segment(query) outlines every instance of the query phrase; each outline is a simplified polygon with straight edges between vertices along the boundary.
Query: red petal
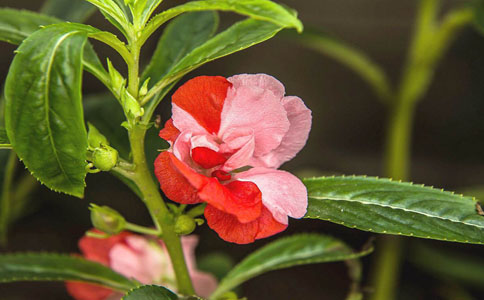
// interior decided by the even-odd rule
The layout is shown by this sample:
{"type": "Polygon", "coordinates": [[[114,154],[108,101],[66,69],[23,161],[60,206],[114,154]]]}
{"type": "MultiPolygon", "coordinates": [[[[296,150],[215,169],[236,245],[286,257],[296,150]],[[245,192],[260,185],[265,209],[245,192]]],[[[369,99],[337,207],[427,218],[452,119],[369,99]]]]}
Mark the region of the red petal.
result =
{"type": "Polygon", "coordinates": [[[173,121],[174,120],[170,119],[165,123],[165,127],[161,130],[160,131],[159,136],[165,140],[167,141],[174,142],[179,135],[180,133],[180,131],[174,126],[173,121]]]}
{"type": "Polygon", "coordinates": [[[192,150],[192,158],[197,164],[206,169],[210,169],[217,166],[221,165],[227,161],[226,157],[220,153],[214,151],[214,150],[204,147],[197,147],[193,149],[192,150]]]}
{"type": "Polygon", "coordinates": [[[92,284],[79,282],[75,282],[67,281],[66,284],[66,288],[68,292],[74,299],[79,300],[104,300],[112,294],[114,294],[112,290],[99,286],[92,284]]]}
{"type": "Polygon", "coordinates": [[[265,207],[263,207],[261,215],[258,219],[248,223],[240,223],[235,216],[224,212],[208,204],[205,210],[205,216],[208,226],[218,233],[219,237],[229,242],[240,244],[246,244],[251,243],[258,239],[264,238],[278,233],[286,229],[287,225],[282,224],[276,221],[265,207]]]}
{"type": "Polygon", "coordinates": [[[210,178],[196,172],[171,154],[172,162],[174,166],[198,192],[198,196],[204,201],[222,211],[235,215],[240,222],[246,223],[254,220],[260,216],[262,207],[261,193],[257,186],[252,182],[238,181],[231,182],[227,185],[223,185],[215,178],[210,178]]]}
{"type": "Polygon", "coordinates": [[[170,200],[183,204],[194,204],[202,202],[198,196],[197,191],[179,171],[177,167],[173,165],[173,160],[179,161],[171,152],[164,152],[159,155],[155,161],[155,174],[159,181],[161,189],[170,200]]]}
{"type": "MultiPolygon", "coordinates": [[[[100,263],[105,265],[109,265],[109,253],[111,249],[115,244],[123,242],[126,237],[132,234],[128,232],[123,232],[105,239],[96,238],[85,236],[80,239],[79,243],[79,247],[83,255],[86,259],[100,263]]],[[[94,229],[93,232],[102,233],[98,230],[94,229]]]]}
{"type": "Polygon", "coordinates": [[[226,97],[228,88],[233,85],[223,77],[217,76],[199,76],[188,81],[175,92],[172,98],[172,102],[193,116],[201,126],[202,126],[210,133],[218,133],[220,125],[222,108],[226,97]]]}

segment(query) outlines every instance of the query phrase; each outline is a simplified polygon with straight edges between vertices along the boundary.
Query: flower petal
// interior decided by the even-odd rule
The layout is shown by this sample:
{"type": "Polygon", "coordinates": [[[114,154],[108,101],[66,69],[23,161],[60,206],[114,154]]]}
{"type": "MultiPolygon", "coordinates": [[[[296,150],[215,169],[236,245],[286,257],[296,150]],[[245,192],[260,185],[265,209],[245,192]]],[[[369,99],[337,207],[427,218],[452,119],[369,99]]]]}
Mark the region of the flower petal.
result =
{"type": "Polygon", "coordinates": [[[197,147],[192,149],[192,160],[205,169],[210,169],[223,164],[228,160],[224,155],[213,150],[209,148],[203,147],[197,147]]]}
{"type": "Polygon", "coordinates": [[[106,300],[107,298],[115,293],[110,289],[96,285],[82,282],[67,281],[65,284],[68,292],[74,299],[79,300],[106,300]]]}
{"type": "Polygon", "coordinates": [[[220,184],[217,180],[213,179],[199,191],[199,195],[204,201],[220,210],[235,216],[239,222],[244,223],[250,222],[256,219],[260,216],[262,207],[261,194],[259,190],[255,184],[250,182],[237,181],[233,181],[225,185],[220,184]]]}
{"type": "MultiPolygon", "coordinates": [[[[79,242],[79,247],[83,255],[86,259],[100,263],[104,265],[109,265],[109,253],[112,247],[116,244],[120,242],[124,241],[124,239],[132,234],[128,232],[123,232],[121,233],[110,237],[105,239],[102,239],[85,236],[82,237],[79,242]]],[[[98,230],[94,229],[90,231],[97,233],[102,233],[98,230]]]]}
{"type": "Polygon", "coordinates": [[[229,242],[240,244],[246,244],[251,243],[258,239],[264,238],[278,233],[286,229],[287,225],[282,224],[278,222],[273,218],[271,213],[264,207],[263,207],[259,218],[249,223],[241,223],[234,215],[226,213],[208,204],[204,213],[208,226],[218,233],[219,237],[229,242]]]}
{"type": "Polygon", "coordinates": [[[243,74],[232,76],[227,80],[232,83],[234,88],[236,89],[242,86],[255,86],[264,89],[270,90],[275,96],[275,97],[280,98],[284,97],[285,93],[285,88],[283,84],[278,80],[272,76],[265,74],[243,74]]]}
{"type": "Polygon", "coordinates": [[[159,135],[160,137],[169,142],[173,143],[177,138],[180,134],[180,131],[175,127],[173,123],[173,119],[169,119],[165,124],[164,128],[160,130],[159,135]]]}
{"type": "Polygon", "coordinates": [[[210,178],[198,173],[184,163],[177,159],[174,155],[170,154],[170,159],[177,171],[185,177],[187,182],[193,186],[198,192],[199,198],[208,203],[223,211],[234,215],[239,221],[244,223],[252,221],[260,216],[262,205],[260,192],[256,185],[250,182],[234,181],[223,186],[216,178],[210,178]]]}
{"type": "Polygon", "coordinates": [[[227,93],[227,91],[232,84],[223,77],[219,76],[199,76],[188,81],[179,88],[174,94],[172,98],[173,106],[173,118],[175,126],[181,131],[194,128],[185,128],[183,118],[176,114],[175,107],[177,107],[191,115],[198,123],[210,133],[218,133],[220,125],[221,115],[222,110],[227,93]]]}
{"type": "Polygon", "coordinates": [[[235,128],[226,131],[222,139],[224,143],[220,147],[222,152],[231,154],[229,158],[225,163],[222,169],[229,172],[233,170],[238,169],[242,167],[248,166],[252,160],[255,148],[255,141],[253,129],[235,128]]]}
{"type": "MultiPolygon", "coordinates": [[[[234,84],[234,86],[228,90],[227,96],[222,110],[219,137],[224,136],[225,132],[234,128],[244,128],[253,130],[255,139],[255,145],[254,156],[260,156],[265,155],[279,146],[284,136],[289,129],[290,124],[287,118],[287,114],[284,108],[281,104],[281,98],[272,93],[271,86],[263,86],[238,84],[234,84]]],[[[235,76],[228,80],[237,80],[235,76]]]]}
{"type": "Polygon", "coordinates": [[[160,281],[162,277],[166,277],[171,271],[170,259],[166,251],[163,251],[162,247],[155,243],[152,243],[144,237],[135,235],[126,238],[126,243],[119,243],[114,246],[110,252],[110,265],[113,270],[129,278],[133,278],[144,284],[152,284],[160,281]]]}
{"type": "Polygon", "coordinates": [[[274,150],[262,157],[256,160],[260,163],[252,164],[256,166],[264,166],[270,168],[278,168],[285,162],[290,160],[295,157],[298,152],[303,148],[307,141],[311,127],[312,121],[311,110],[308,109],[300,98],[292,96],[282,98],[283,106],[287,112],[287,116],[289,120],[290,124],[289,130],[278,147],[274,150]]]}
{"type": "Polygon", "coordinates": [[[285,171],[257,167],[240,173],[235,176],[236,180],[246,181],[255,183],[262,193],[262,201],[264,205],[272,214],[277,221],[283,224],[288,224],[288,216],[295,218],[301,218],[306,214],[308,202],[307,190],[303,183],[296,177],[290,173],[285,171]]]}
{"type": "Polygon", "coordinates": [[[197,191],[178,170],[173,164],[173,159],[179,160],[170,152],[164,152],[159,155],[155,161],[155,174],[159,181],[161,189],[170,200],[183,204],[196,204],[202,202],[198,196],[197,191]]]}

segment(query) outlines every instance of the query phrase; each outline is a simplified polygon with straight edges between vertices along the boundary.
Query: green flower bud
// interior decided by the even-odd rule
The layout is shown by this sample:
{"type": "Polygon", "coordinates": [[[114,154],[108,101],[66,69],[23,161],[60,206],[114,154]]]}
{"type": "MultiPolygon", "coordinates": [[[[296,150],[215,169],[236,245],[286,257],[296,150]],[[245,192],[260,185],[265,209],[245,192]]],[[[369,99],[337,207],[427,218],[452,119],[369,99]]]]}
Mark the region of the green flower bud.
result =
{"type": "Polygon", "coordinates": [[[144,110],[140,105],[136,99],[127,91],[125,91],[125,92],[122,99],[124,112],[128,118],[137,118],[143,116],[144,112],[144,110]]]}
{"type": "Polygon", "coordinates": [[[150,78],[149,78],[145,80],[141,88],[140,87],[139,96],[142,97],[143,97],[148,93],[149,87],[150,78]]]}
{"type": "Polygon", "coordinates": [[[191,233],[195,230],[196,226],[194,219],[186,215],[182,215],[177,218],[175,225],[175,232],[180,235],[187,235],[191,233]]]}
{"type": "Polygon", "coordinates": [[[89,132],[88,133],[88,143],[89,147],[94,148],[99,148],[103,145],[109,146],[109,143],[106,137],[100,133],[96,127],[92,124],[88,123],[89,132]]]}
{"type": "Polygon", "coordinates": [[[108,72],[110,76],[111,84],[113,90],[118,97],[121,97],[122,94],[125,89],[126,81],[126,80],[115,68],[112,64],[112,62],[108,59],[107,58],[108,72]]]}
{"type": "Polygon", "coordinates": [[[97,168],[102,171],[109,171],[117,165],[119,155],[117,150],[109,146],[105,145],[104,145],[99,148],[94,149],[93,153],[92,154],[92,162],[96,168],[97,168]]]}
{"type": "Polygon", "coordinates": [[[126,221],[123,216],[116,211],[106,206],[98,206],[92,203],[90,208],[91,212],[91,220],[94,227],[108,234],[112,235],[117,234],[124,230],[126,223],[126,221]]]}

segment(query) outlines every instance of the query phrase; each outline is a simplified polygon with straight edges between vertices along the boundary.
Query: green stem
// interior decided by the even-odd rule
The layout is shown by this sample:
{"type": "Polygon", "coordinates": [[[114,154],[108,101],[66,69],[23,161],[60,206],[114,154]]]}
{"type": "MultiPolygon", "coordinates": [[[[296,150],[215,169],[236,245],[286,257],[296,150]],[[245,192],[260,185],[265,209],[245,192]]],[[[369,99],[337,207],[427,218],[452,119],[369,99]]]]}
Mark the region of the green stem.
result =
{"type": "Polygon", "coordinates": [[[143,234],[150,235],[158,237],[161,237],[162,232],[158,230],[142,226],[127,222],[125,225],[125,229],[135,232],[143,234]]]}
{"type": "Polygon", "coordinates": [[[180,239],[174,230],[174,226],[175,220],[168,210],[160,194],[158,185],[154,183],[153,178],[148,168],[146,160],[144,145],[146,131],[146,127],[135,125],[129,133],[132,154],[135,167],[133,180],[136,184],[143,195],[143,199],[154,221],[157,229],[163,231],[163,239],[169,253],[177,279],[178,287],[178,292],[186,295],[190,295],[194,294],[194,290],[184,257],[180,239]]]}
{"type": "Polygon", "coordinates": [[[0,243],[3,247],[6,243],[7,237],[7,229],[9,221],[10,211],[10,206],[12,199],[12,187],[15,170],[18,162],[17,156],[14,151],[10,151],[7,163],[5,169],[5,176],[2,185],[1,201],[0,218],[0,243]]]}

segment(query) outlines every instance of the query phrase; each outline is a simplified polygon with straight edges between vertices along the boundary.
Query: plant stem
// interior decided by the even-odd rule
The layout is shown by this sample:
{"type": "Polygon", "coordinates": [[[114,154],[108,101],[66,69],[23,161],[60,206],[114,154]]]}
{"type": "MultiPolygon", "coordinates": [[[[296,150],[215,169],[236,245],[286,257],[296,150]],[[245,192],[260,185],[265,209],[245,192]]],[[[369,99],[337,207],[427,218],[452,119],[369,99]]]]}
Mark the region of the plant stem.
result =
{"type": "MultiPolygon", "coordinates": [[[[178,293],[185,295],[194,295],[194,290],[185,260],[180,238],[174,231],[174,225],[175,221],[173,216],[168,209],[160,194],[159,187],[154,181],[147,164],[145,150],[145,136],[148,127],[144,124],[139,123],[139,120],[128,120],[130,124],[129,137],[133,162],[133,170],[125,171],[125,175],[136,185],[148,210],[155,224],[157,232],[162,232],[162,237],[171,259],[172,264],[177,280],[178,293]]],[[[143,43],[139,41],[136,31],[129,39],[129,47],[132,59],[131,63],[128,63],[128,91],[139,103],[139,64],[141,48],[143,43]]]]}
{"type": "MultiPolygon", "coordinates": [[[[412,124],[416,105],[428,89],[431,82],[437,65],[459,30],[472,21],[473,13],[471,9],[465,8],[453,11],[448,14],[440,26],[436,21],[440,0],[421,0],[416,25],[415,32],[400,86],[390,111],[387,132],[385,155],[385,175],[397,180],[408,180],[410,176],[410,157],[412,124]]],[[[398,280],[404,245],[404,240],[397,236],[383,236],[380,242],[372,275],[372,282],[376,292],[371,296],[371,300],[390,300],[395,299],[398,280]]]]}
{"type": "Polygon", "coordinates": [[[143,234],[150,235],[158,237],[161,237],[161,231],[155,229],[149,228],[131,223],[127,222],[125,226],[125,229],[135,232],[143,234]]]}
{"type": "Polygon", "coordinates": [[[192,295],[194,291],[185,260],[181,244],[180,239],[174,230],[174,224],[175,220],[168,210],[159,192],[159,187],[154,182],[151,174],[148,168],[146,160],[144,145],[146,130],[144,126],[135,125],[129,133],[132,154],[135,167],[133,179],[136,184],[143,195],[143,199],[154,221],[157,229],[163,231],[163,240],[169,253],[177,279],[178,289],[179,294],[192,295]]]}

